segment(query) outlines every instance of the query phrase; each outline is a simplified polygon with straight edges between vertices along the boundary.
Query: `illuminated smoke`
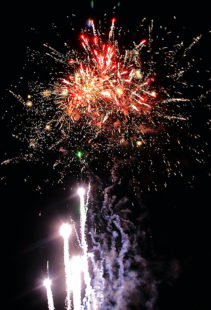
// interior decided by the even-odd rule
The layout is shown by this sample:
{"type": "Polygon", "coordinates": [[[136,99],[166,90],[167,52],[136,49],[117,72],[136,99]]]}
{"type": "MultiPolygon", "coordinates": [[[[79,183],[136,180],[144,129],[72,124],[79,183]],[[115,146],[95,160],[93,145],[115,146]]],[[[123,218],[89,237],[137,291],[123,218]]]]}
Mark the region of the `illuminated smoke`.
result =
{"type": "Polygon", "coordinates": [[[157,289],[156,278],[147,255],[150,245],[148,239],[148,233],[149,229],[146,225],[147,217],[147,211],[142,203],[139,191],[132,195],[134,188],[131,188],[130,181],[130,172],[124,185],[119,183],[120,179],[117,176],[117,165],[112,170],[113,181],[111,186],[105,188],[102,181],[94,174],[90,172],[89,181],[93,183],[90,199],[90,204],[88,216],[88,227],[91,240],[90,244],[95,258],[93,264],[93,285],[96,295],[99,299],[100,309],[106,310],[111,309],[119,310],[138,309],[150,310],[154,309],[157,298],[157,289]],[[138,216],[132,213],[137,212],[138,216]]]}

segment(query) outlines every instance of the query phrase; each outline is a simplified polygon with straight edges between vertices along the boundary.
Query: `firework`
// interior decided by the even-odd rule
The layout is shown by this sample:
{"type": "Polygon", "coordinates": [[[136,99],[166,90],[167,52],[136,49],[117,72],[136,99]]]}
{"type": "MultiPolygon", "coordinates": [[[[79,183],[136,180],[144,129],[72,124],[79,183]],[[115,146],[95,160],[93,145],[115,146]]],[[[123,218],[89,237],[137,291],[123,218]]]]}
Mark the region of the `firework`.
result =
{"type": "Polygon", "coordinates": [[[51,280],[48,278],[46,278],[43,283],[43,284],[46,288],[47,296],[48,304],[48,308],[49,310],[53,310],[55,309],[54,305],[53,296],[51,288],[51,280]]]}
{"type": "MultiPolygon", "coordinates": [[[[59,182],[65,175],[66,170],[73,167],[74,156],[82,173],[92,159],[99,160],[102,153],[106,152],[105,169],[111,168],[110,154],[116,152],[121,159],[115,161],[111,175],[117,189],[122,182],[124,176],[117,176],[119,167],[130,169],[131,185],[136,196],[136,186],[140,184],[140,175],[145,169],[147,176],[151,173],[146,185],[153,184],[156,190],[162,175],[166,185],[166,178],[178,171],[182,177],[181,164],[176,155],[174,160],[175,141],[171,144],[174,137],[181,151],[185,142],[181,139],[184,132],[191,138],[198,139],[199,135],[189,132],[189,126],[190,110],[193,105],[190,96],[185,93],[189,86],[193,89],[195,85],[187,82],[184,76],[191,67],[191,62],[189,58],[185,67],[184,60],[201,36],[196,37],[189,46],[185,47],[182,41],[174,44],[172,48],[163,45],[154,51],[152,34],[153,22],[149,26],[149,33],[146,40],[144,35],[135,41],[132,47],[125,48],[115,37],[115,18],[113,18],[107,36],[95,26],[94,20],[89,19],[87,25],[89,29],[80,34],[81,48],[79,52],[73,50],[63,55],[47,44],[43,44],[47,57],[50,57],[63,66],[59,73],[52,70],[50,84],[35,82],[31,87],[31,93],[26,96],[26,100],[10,89],[10,93],[25,107],[28,117],[25,121],[30,123],[23,135],[14,135],[14,137],[28,143],[29,151],[25,153],[3,161],[0,165],[4,165],[21,160],[31,161],[35,159],[53,167],[60,174],[59,182]],[[54,153],[52,163],[45,159],[50,152],[54,153]],[[181,130],[182,135],[171,134],[175,128],[181,130]],[[158,181],[153,179],[156,168],[159,174],[158,181]],[[180,60],[176,61],[178,55],[182,55],[180,60]]],[[[134,295],[141,281],[148,291],[150,276],[154,296],[149,296],[148,308],[152,310],[155,300],[156,282],[149,272],[147,263],[137,252],[140,230],[124,215],[133,212],[134,203],[122,211],[121,206],[127,203],[128,199],[116,202],[116,197],[112,192],[110,202],[106,194],[103,208],[92,217],[90,236],[94,250],[89,254],[86,233],[86,223],[90,186],[85,200],[86,190],[82,187],[77,191],[80,198],[80,231],[77,235],[81,255],[71,257],[69,249],[69,239],[72,227],[68,224],[62,225],[60,233],[64,240],[64,261],[66,292],[66,310],[93,309],[111,309],[111,304],[118,309],[127,308],[126,298],[134,295]],[[135,260],[134,265],[141,265],[141,279],[132,266],[131,257],[135,260]],[[97,214],[101,219],[97,225],[92,218],[97,214]],[[144,271],[147,280],[144,284],[144,271]],[[128,232],[133,232],[132,238],[128,232]]],[[[48,277],[43,284],[46,288],[49,310],[54,310],[51,282],[48,277]]],[[[187,145],[188,150],[194,151],[197,162],[202,152],[187,145]]],[[[103,166],[104,158],[98,162],[103,166]]],[[[94,0],[90,6],[94,8],[94,0]]]]}
{"type": "MultiPolygon", "coordinates": [[[[119,215],[113,213],[109,215],[111,210],[105,206],[108,202],[106,197],[105,201],[105,205],[102,209],[103,215],[107,221],[107,226],[108,240],[102,240],[100,235],[101,244],[97,240],[99,237],[93,231],[94,226],[92,222],[92,227],[90,234],[93,246],[92,253],[88,253],[88,246],[86,238],[87,231],[86,226],[87,215],[90,190],[90,183],[87,191],[81,187],[77,191],[80,198],[80,235],[75,231],[79,246],[81,247],[81,255],[75,256],[70,255],[69,250],[69,239],[71,232],[71,227],[68,223],[61,225],[60,233],[64,240],[64,263],[65,267],[66,297],[66,309],[71,309],[78,310],[82,309],[91,310],[105,309],[110,308],[112,303],[116,304],[117,309],[127,307],[132,292],[136,290],[135,286],[140,284],[136,272],[130,272],[131,260],[126,257],[129,250],[134,250],[134,244],[130,242],[128,234],[124,232],[119,215]],[[91,264],[91,273],[89,267],[89,261],[91,264]],[[127,281],[133,282],[128,286],[127,281]],[[98,259],[94,256],[96,252],[98,259]],[[83,286],[85,290],[82,290],[83,286]]],[[[52,293],[50,289],[50,282],[46,281],[47,294],[50,306],[52,304],[52,293]]],[[[49,265],[47,263],[47,273],[49,265]]],[[[49,310],[54,309],[49,306],[49,310]]],[[[144,262],[143,267],[146,263],[144,262]]]]}
{"type": "MultiPolygon", "coordinates": [[[[86,216],[88,205],[90,189],[90,183],[89,185],[86,197],[86,203],[85,200],[85,189],[81,187],[78,190],[78,194],[80,198],[80,238],[78,238],[78,242],[82,249],[82,256],[74,256],[70,258],[69,247],[69,238],[71,234],[71,227],[68,223],[62,224],[60,230],[60,234],[64,240],[64,262],[65,270],[66,294],[66,309],[68,310],[72,309],[71,294],[73,295],[73,306],[74,310],[80,310],[82,306],[81,297],[81,292],[82,282],[81,273],[85,274],[84,275],[84,283],[86,288],[85,290],[84,305],[85,309],[98,309],[96,304],[94,290],[91,285],[91,278],[89,272],[88,261],[89,257],[88,252],[88,247],[85,232],[86,216]]],[[[48,278],[44,283],[46,287],[49,307],[49,310],[54,310],[53,302],[53,298],[51,290],[51,282],[48,278]]],[[[49,263],[47,263],[47,274],[48,270],[49,263]]],[[[78,236],[75,230],[77,238],[78,236]]]]}
{"type": "Polygon", "coordinates": [[[91,309],[95,310],[96,309],[96,305],[95,294],[93,289],[91,285],[91,280],[89,272],[88,259],[89,261],[88,252],[88,246],[87,244],[85,230],[86,218],[88,203],[89,194],[90,188],[90,184],[87,193],[87,200],[85,204],[85,192],[84,188],[80,187],[78,190],[78,194],[80,198],[80,225],[81,241],[81,245],[83,253],[82,259],[83,261],[83,267],[85,286],[86,284],[85,302],[88,308],[86,309],[91,309]]]}
{"type": "Polygon", "coordinates": [[[70,261],[71,275],[71,280],[73,284],[72,286],[73,298],[73,309],[76,310],[81,310],[81,276],[82,268],[81,263],[82,265],[81,257],[74,256],[70,261]]]}
{"type": "Polygon", "coordinates": [[[109,35],[108,42],[105,43],[101,38],[97,36],[93,20],[91,20],[91,24],[93,31],[93,36],[89,36],[84,34],[80,35],[81,44],[85,51],[84,58],[80,59],[70,59],[69,62],[71,74],[67,78],[62,80],[62,84],[54,87],[51,92],[56,95],[55,100],[60,112],[59,123],[65,119],[70,122],[85,122],[91,126],[94,126],[97,130],[108,129],[112,131],[120,131],[128,125],[129,119],[136,119],[136,127],[141,133],[140,120],[138,120],[141,116],[150,114],[152,107],[157,104],[156,99],[157,95],[155,89],[152,85],[155,80],[155,73],[143,74],[142,64],[139,55],[140,51],[146,44],[145,38],[130,51],[126,50],[125,54],[121,54],[118,46],[118,42],[114,40],[115,19],[112,19],[112,23],[109,35]]]}
{"type": "Polygon", "coordinates": [[[65,270],[66,288],[66,304],[67,310],[70,310],[71,308],[71,287],[72,289],[71,282],[71,270],[69,252],[69,237],[71,233],[71,226],[68,224],[63,224],[60,229],[60,235],[63,237],[64,241],[64,262],[65,270]]]}
{"type": "MultiPolygon", "coordinates": [[[[179,115],[170,115],[166,105],[170,103],[189,102],[189,99],[181,97],[170,97],[167,91],[163,91],[156,81],[156,73],[153,69],[153,63],[150,59],[150,66],[148,70],[141,58],[141,50],[146,49],[148,43],[146,39],[141,39],[139,43],[134,43],[134,47],[123,52],[119,47],[118,41],[114,37],[115,23],[116,19],[113,18],[107,41],[105,42],[100,33],[95,29],[94,20],[89,21],[94,34],[81,34],[80,38],[84,53],[76,58],[72,58],[68,60],[70,74],[67,78],[63,78],[61,83],[56,83],[52,90],[44,90],[43,95],[52,97],[57,107],[57,118],[56,122],[62,127],[67,128],[67,123],[72,124],[76,123],[80,126],[88,126],[90,131],[94,131],[97,135],[101,132],[108,137],[113,142],[117,139],[120,143],[122,134],[124,138],[126,132],[131,132],[132,134],[143,138],[146,133],[155,131],[156,125],[156,119],[164,119],[180,121],[185,121],[188,119],[179,115]]],[[[133,136],[128,138],[133,139],[133,136]]]]}
{"type": "MultiPolygon", "coordinates": [[[[30,82],[31,91],[26,100],[13,90],[9,91],[26,109],[27,132],[21,133],[22,127],[16,130],[14,137],[26,142],[28,149],[19,156],[3,160],[0,165],[16,163],[22,160],[48,162],[46,155],[52,153],[52,160],[50,164],[60,177],[56,180],[62,182],[68,169],[74,171],[86,163],[104,156],[106,161],[105,168],[111,170],[112,154],[119,154],[130,162],[132,156],[137,157],[137,173],[143,173],[143,166],[151,174],[152,182],[146,185],[142,184],[148,191],[158,187],[167,186],[169,178],[176,176],[180,177],[184,175],[185,165],[180,158],[174,158],[175,142],[181,154],[190,154],[197,163],[205,163],[207,142],[200,146],[200,134],[195,133],[190,120],[192,111],[205,95],[201,93],[204,85],[195,85],[194,79],[187,78],[188,72],[198,72],[195,59],[190,57],[190,52],[199,41],[201,36],[194,38],[192,42],[187,45],[177,36],[163,27],[156,34],[153,20],[149,23],[143,19],[141,36],[138,28],[134,44],[124,43],[126,31],[115,26],[117,20],[113,17],[110,29],[102,29],[102,25],[96,28],[94,20],[90,19],[86,29],[79,35],[80,49],[71,51],[70,47],[64,55],[46,43],[43,45],[46,52],[38,65],[45,63],[49,71],[49,82],[38,80],[30,82]],[[200,92],[196,99],[192,94],[192,90],[200,87],[200,92]],[[55,68],[46,64],[50,56],[55,62],[55,68]],[[158,170],[163,170],[162,181],[158,170]],[[176,41],[170,45],[172,39],[176,41]]],[[[192,182],[191,175],[188,183],[192,182]]]]}

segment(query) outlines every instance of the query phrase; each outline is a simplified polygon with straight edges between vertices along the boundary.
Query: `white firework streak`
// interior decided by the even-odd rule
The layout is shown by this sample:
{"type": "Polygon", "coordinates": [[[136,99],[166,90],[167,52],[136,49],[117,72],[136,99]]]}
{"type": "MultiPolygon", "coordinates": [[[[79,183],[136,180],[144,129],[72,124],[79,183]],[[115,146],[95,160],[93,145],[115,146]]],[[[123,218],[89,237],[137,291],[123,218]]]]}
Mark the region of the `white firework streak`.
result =
{"type": "Polygon", "coordinates": [[[87,213],[88,206],[90,193],[91,187],[90,182],[89,184],[86,197],[85,211],[87,213]]]}
{"type": "Polygon", "coordinates": [[[109,37],[109,41],[111,39],[114,33],[115,22],[115,18],[113,18],[112,21],[111,30],[110,28],[109,37]]]}
{"type": "Polygon", "coordinates": [[[44,281],[44,285],[46,288],[47,295],[48,307],[49,310],[53,310],[55,309],[54,305],[53,296],[51,288],[51,280],[48,278],[47,277],[44,281]]]}
{"type": "Polygon", "coordinates": [[[79,256],[75,256],[71,259],[70,263],[71,269],[71,277],[73,285],[72,284],[73,300],[73,306],[74,310],[81,310],[81,276],[82,266],[81,257],[79,256]]]}
{"type": "Polygon", "coordinates": [[[85,232],[86,215],[87,211],[88,197],[90,189],[90,184],[89,187],[87,195],[86,204],[85,203],[85,191],[83,188],[79,188],[78,192],[80,199],[80,222],[81,242],[81,246],[83,251],[82,262],[84,277],[84,281],[86,286],[85,295],[84,301],[87,307],[87,309],[91,309],[93,310],[97,309],[97,307],[94,290],[93,289],[91,285],[91,280],[89,272],[88,261],[88,247],[86,239],[85,232]]]}
{"type": "Polygon", "coordinates": [[[70,227],[71,226],[67,224],[63,224],[61,228],[60,233],[62,236],[64,240],[64,263],[65,271],[66,289],[66,308],[67,310],[71,310],[71,274],[70,264],[69,245],[69,236],[71,231],[70,227]]]}

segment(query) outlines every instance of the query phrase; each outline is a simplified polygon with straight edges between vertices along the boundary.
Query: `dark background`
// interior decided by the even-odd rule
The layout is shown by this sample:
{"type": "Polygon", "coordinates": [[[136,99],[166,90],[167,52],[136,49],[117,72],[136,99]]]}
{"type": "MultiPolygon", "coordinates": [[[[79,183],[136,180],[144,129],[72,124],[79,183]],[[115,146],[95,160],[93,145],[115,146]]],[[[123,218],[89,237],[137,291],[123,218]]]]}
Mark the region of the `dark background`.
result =
{"type": "MultiPolygon", "coordinates": [[[[46,188],[42,195],[34,189],[37,177],[45,173],[39,170],[39,166],[21,163],[4,168],[3,174],[8,177],[0,183],[1,201],[1,214],[2,226],[1,237],[2,241],[1,246],[2,267],[3,277],[2,282],[5,292],[1,297],[6,309],[47,309],[45,293],[42,287],[42,280],[45,275],[46,260],[50,257],[52,277],[58,278],[62,262],[61,258],[62,248],[61,243],[57,239],[58,224],[67,216],[71,205],[77,206],[77,198],[69,196],[74,192],[74,177],[69,177],[65,184],[46,188]],[[27,173],[31,175],[35,181],[27,182],[23,181],[27,173]],[[62,190],[65,185],[67,190],[62,190]]],[[[173,286],[167,284],[161,286],[158,302],[159,309],[179,309],[202,310],[209,309],[209,280],[208,275],[209,257],[209,204],[207,166],[197,170],[196,180],[192,189],[187,189],[179,184],[173,184],[164,191],[156,193],[148,193],[144,195],[144,200],[149,210],[155,249],[161,257],[171,257],[176,259],[180,262],[179,277],[173,286]]],[[[64,16],[71,15],[74,11],[82,28],[87,17],[102,17],[105,10],[111,13],[114,2],[94,1],[95,9],[90,9],[90,1],[80,1],[74,4],[60,2],[43,5],[32,3],[15,6],[11,3],[2,8],[0,21],[1,31],[1,94],[4,99],[5,89],[10,89],[10,84],[16,81],[20,75],[24,64],[27,46],[32,44],[30,28],[35,27],[41,30],[36,40],[41,41],[45,39],[45,30],[49,23],[62,23],[64,16]]],[[[177,15],[178,33],[185,27],[190,38],[201,33],[207,33],[210,28],[209,13],[208,7],[202,2],[185,6],[180,2],[166,4],[161,2],[140,3],[136,1],[120,1],[120,6],[117,14],[119,23],[129,28],[140,21],[145,16],[155,18],[162,24],[171,25],[172,16],[177,15]]],[[[2,122],[0,137],[1,154],[9,150],[14,155],[19,146],[10,136],[10,130],[7,131],[2,122]]],[[[205,63],[209,66],[209,41],[205,35],[197,53],[205,59],[205,63]]],[[[58,299],[64,299],[62,293],[58,292],[58,299]]],[[[203,118],[198,120],[203,123],[203,118]]]]}

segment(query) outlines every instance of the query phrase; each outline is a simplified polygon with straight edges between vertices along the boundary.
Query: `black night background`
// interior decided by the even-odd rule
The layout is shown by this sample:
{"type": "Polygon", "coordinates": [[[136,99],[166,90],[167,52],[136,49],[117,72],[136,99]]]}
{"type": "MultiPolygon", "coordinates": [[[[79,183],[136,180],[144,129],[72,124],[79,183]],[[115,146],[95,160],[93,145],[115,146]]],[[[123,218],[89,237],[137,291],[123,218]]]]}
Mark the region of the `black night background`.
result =
{"type": "MultiPolygon", "coordinates": [[[[1,282],[3,288],[2,301],[5,310],[20,309],[47,310],[46,294],[42,286],[46,268],[46,261],[50,260],[51,274],[61,282],[63,277],[58,273],[62,268],[62,246],[56,235],[60,223],[68,217],[72,207],[77,205],[77,199],[74,195],[74,190],[80,182],[80,168],[76,172],[77,178],[72,171],[65,179],[63,184],[45,184],[39,187],[41,179],[47,179],[49,173],[53,174],[53,170],[40,164],[23,161],[0,167],[1,227],[1,252],[3,276],[1,282]]],[[[210,301],[208,268],[210,259],[209,252],[210,245],[209,236],[209,191],[208,162],[202,165],[193,164],[187,155],[184,159],[186,165],[184,177],[170,179],[167,187],[153,191],[143,190],[137,198],[139,204],[144,206],[142,211],[134,210],[129,216],[133,219],[143,217],[144,232],[148,235],[140,245],[150,263],[157,280],[157,301],[153,309],[158,310],[172,309],[203,310],[209,309],[210,301]],[[186,183],[186,178],[194,172],[195,177],[191,185],[186,183]]],[[[46,41],[52,41],[49,25],[56,24],[65,31],[66,17],[75,14],[75,23],[80,24],[79,29],[84,27],[85,20],[91,16],[96,20],[103,17],[104,12],[112,12],[113,5],[120,3],[116,16],[118,24],[130,29],[144,17],[155,19],[156,22],[180,33],[184,31],[186,38],[192,38],[200,34],[204,35],[194,51],[194,55],[203,58],[201,78],[207,79],[207,74],[202,72],[210,68],[210,20],[207,7],[201,4],[184,9],[181,4],[156,5],[153,10],[153,3],[143,4],[133,1],[95,1],[93,10],[90,6],[90,0],[72,4],[56,3],[51,6],[65,6],[65,11],[52,13],[49,4],[49,9],[30,3],[24,7],[13,7],[8,4],[1,12],[0,24],[1,28],[1,96],[0,119],[1,119],[5,105],[10,105],[8,90],[20,78],[26,57],[27,46],[36,47],[46,41]],[[37,29],[36,35],[31,36],[32,29],[37,29]],[[173,12],[172,7],[178,10],[173,12]],[[177,17],[174,22],[173,15],[177,17]]],[[[100,163],[93,162],[89,164],[90,174],[95,170],[95,175],[90,178],[96,181],[92,186],[97,194],[98,186],[107,187],[113,184],[119,199],[127,193],[129,197],[132,184],[130,166],[121,166],[121,160],[117,162],[116,170],[106,171],[104,164],[106,157],[100,163]],[[114,178],[124,179],[120,186],[114,178]]],[[[12,128],[8,128],[5,120],[0,120],[0,161],[6,158],[15,157],[22,145],[12,137],[12,128]]],[[[208,129],[204,125],[208,110],[209,98],[208,97],[195,113],[194,123],[203,140],[208,140],[208,129]]],[[[65,296],[58,287],[58,292],[54,294],[56,299],[56,309],[62,310],[65,296]]],[[[150,176],[145,169],[141,178],[144,185],[150,182],[150,176]]],[[[130,309],[147,309],[143,306],[130,309]]],[[[78,215],[72,211],[73,217],[78,215]]],[[[207,87],[209,82],[204,81],[207,87]]]]}

